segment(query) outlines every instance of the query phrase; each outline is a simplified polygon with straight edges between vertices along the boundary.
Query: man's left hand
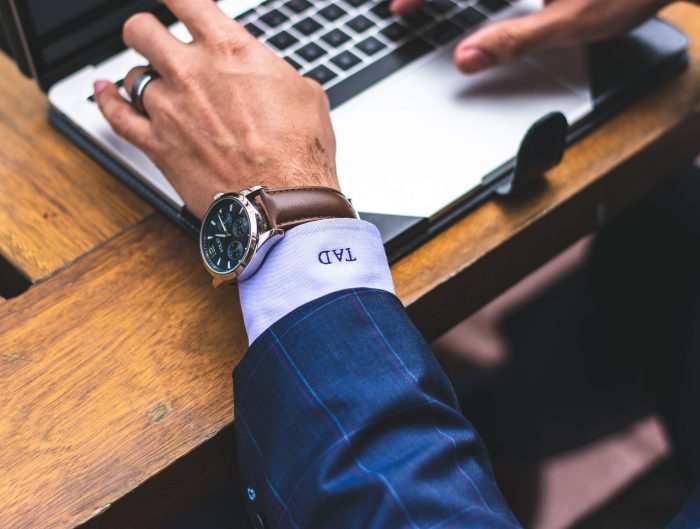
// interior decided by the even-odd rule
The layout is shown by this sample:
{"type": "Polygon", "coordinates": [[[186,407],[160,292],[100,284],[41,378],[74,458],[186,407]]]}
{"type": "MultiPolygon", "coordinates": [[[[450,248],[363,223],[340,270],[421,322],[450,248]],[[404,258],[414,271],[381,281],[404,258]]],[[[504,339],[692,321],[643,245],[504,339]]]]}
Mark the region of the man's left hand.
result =
{"type": "MultiPolygon", "coordinates": [[[[454,59],[457,66],[463,73],[473,73],[509,62],[529,53],[541,50],[591,42],[612,37],[629,30],[652,16],[671,0],[544,0],[544,8],[531,14],[488,25],[465,38],[455,49],[454,59]]],[[[394,13],[404,15],[422,5],[427,0],[392,0],[391,8],[394,13]]]]}

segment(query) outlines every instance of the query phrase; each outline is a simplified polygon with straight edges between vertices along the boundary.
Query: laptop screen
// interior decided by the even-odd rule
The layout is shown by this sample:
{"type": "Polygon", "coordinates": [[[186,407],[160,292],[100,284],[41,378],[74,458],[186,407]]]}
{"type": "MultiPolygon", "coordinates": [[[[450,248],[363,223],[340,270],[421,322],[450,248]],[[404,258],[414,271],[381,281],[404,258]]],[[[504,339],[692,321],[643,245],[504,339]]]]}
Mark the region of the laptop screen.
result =
{"type": "Polygon", "coordinates": [[[155,0],[142,0],[123,3],[106,0],[62,0],[58,3],[54,0],[34,0],[27,3],[34,31],[43,51],[43,63],[50,67],[80,50],[114,33],[118,34],[123,23],[133,12],[140,10],[153,10],[159,3],[155,0]]]}
{"type": "Polygon", "coordinates": [[[24,36],[35,75],[42,81],[49,77],[49,85],[57,75],[63,75],[86,64],[97,62],[115,52],[123,46],[121,39],[121,29],[123,24],[130,15],[140,11],[152,11],[166,23],[171,23],[173,18],[158,0],[129,0],[125,1],[105,0],[12,0],[14,11],[24,36]]]}

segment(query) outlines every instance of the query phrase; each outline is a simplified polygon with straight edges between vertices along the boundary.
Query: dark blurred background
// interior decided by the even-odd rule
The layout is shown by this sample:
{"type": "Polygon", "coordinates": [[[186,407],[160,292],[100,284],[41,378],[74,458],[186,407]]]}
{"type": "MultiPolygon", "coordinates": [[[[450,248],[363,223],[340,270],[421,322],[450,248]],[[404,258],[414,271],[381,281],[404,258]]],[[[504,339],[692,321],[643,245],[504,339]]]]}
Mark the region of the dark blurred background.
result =
{"type": "MultiPolygon", "coordinates": [[[[0,31],[0,50],[5,51],[3,52],[8,53],[8,50],[4,35],[2,31],[0,31]]],[[[1,28],[2,21],[0,18],[0,26],[1,28]]]]}

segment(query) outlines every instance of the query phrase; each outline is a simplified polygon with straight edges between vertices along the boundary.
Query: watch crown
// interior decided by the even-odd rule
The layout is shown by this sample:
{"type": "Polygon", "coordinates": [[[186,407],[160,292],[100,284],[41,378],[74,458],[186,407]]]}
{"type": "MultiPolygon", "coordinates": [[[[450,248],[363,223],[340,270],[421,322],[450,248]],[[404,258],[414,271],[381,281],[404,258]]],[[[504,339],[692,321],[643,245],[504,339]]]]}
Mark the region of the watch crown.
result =
{"type": "Polygon", "coordinates": [[[220,193],[222,192],[218,193],[213,196],[213,200],[217,200],[222,196],[223,196],[224,193],[220,193]]]}

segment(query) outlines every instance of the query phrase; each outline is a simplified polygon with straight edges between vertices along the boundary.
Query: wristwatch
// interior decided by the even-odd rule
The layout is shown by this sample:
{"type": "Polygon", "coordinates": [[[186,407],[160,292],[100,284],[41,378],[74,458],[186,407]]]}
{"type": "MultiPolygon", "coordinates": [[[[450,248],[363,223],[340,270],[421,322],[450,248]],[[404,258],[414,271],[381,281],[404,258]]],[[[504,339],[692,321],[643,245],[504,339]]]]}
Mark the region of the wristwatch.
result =
{"type": "Polygon", "coordinates": [[[285,231],[311,221],[336,218],[358,218],[353,206],[345,196],[335,189],[316,186],[277,189],[269,189],[263,186],[257,186],[235,193],[220,193],[214,196],[214,200],[204,216],[200,232],[200,252],[205,267],[212,276],[214,287],[246,279],[253,275],[261,265],[267,252],[284,236],[285,231]]]}

